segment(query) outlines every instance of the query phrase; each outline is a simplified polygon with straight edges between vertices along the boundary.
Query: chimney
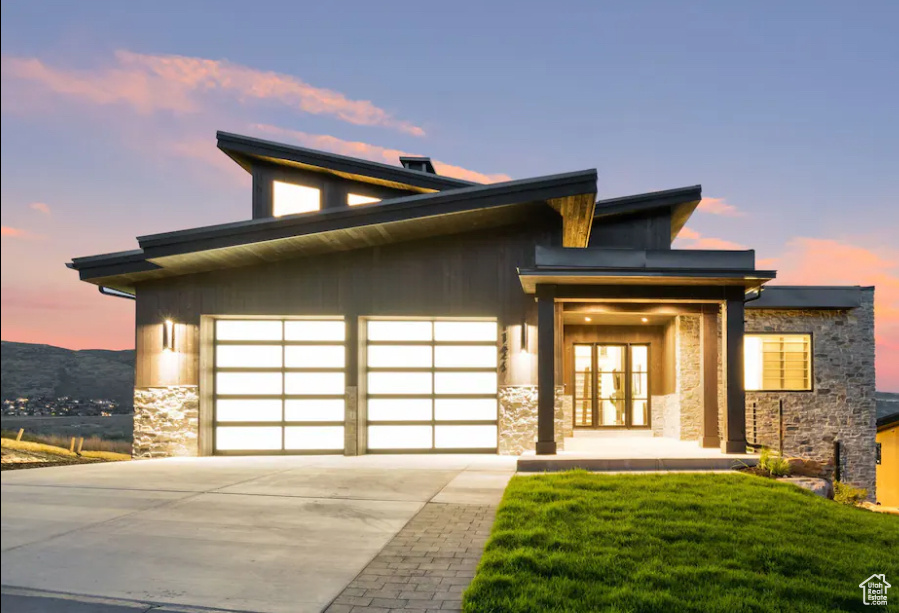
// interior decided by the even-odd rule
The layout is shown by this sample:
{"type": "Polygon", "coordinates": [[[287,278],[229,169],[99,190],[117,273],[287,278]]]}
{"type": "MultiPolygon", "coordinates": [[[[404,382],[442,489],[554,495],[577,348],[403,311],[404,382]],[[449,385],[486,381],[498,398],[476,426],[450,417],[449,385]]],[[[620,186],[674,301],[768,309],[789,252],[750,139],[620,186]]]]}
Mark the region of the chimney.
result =
{"type": "Polygon", "coordinates": [[[404,168],[411,170],[433,174],[437,174],[429,157],[419,157],[401,156],[399,159],[404,168]]]}

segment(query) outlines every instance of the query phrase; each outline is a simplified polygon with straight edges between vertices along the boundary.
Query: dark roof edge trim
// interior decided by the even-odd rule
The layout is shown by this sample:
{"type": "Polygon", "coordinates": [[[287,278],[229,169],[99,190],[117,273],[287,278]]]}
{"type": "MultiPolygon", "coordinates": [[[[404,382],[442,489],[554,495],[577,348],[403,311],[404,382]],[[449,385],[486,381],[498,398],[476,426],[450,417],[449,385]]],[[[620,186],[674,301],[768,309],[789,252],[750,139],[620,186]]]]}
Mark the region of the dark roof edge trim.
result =
{"type": "Polygon", "coordinates": [[[594,213],[594,218],[638,212],[650,209],[668,207],[691,202],[701,200],[702,189],[701,185],[695,185],[684,187],[596,201],[594,213]]]}
{"type": "Polygon", "coordinates": [[[862,292],[873,291],[873,287],[851,286],[785,286],[774,285],[763,288],[760,298],[746,303],[746,308],[751,310],[768,309],[780,309],[784,310],[797,309],[853,309],[861,306],[862,292]]]}

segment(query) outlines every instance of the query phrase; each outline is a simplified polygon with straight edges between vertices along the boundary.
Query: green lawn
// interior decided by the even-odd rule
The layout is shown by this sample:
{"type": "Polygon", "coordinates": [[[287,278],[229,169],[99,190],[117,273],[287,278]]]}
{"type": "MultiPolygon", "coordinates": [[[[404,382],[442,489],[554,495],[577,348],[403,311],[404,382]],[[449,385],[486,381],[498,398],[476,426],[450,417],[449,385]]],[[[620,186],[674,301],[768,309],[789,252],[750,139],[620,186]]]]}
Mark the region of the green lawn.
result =
{"type": "Polygon", "coordinates": [[[890,610],[899,610],[899,517],[874,513],[824,500],[796,487],[753,476],[737,474],[600,475],[577,471],[568,473],[513,477],[506,491],[477,573],[464,598],[465,612],[579,611],[732,613],[770,611],[785,612],[874,611],[878,608],[863,605],[859,583],[877,571],[895,586],[889,593],[890,610]]]}

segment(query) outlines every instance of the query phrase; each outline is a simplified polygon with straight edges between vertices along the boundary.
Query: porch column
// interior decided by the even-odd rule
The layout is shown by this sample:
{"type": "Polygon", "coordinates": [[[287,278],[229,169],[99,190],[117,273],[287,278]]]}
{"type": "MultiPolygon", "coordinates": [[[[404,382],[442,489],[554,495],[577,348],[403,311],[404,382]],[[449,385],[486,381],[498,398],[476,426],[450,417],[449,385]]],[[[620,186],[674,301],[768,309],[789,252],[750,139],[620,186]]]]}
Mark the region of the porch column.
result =
{"type": "Polygon", "coordinates": [[[538,402],[536,455],[550,455],[556,453],[556,443],[554,439],[555,381],[555,286],[537,285],[536,292],[538,309],[538,402]]]}
{"type": "Polygon", "coordinates": [[[703,307],[701,331],[702,361],[703,417],[703,428],[702,447],[717,448],[720,444],[718,429],[718,316],[718,306],[711,307],[707,305],[703,307]]]}
{"type": "Polygon", "coordinates": [[[742,287],[729,288],[726,303],[726,316],[727,406],[725,416],[725,429],[722,450],[726,453],[746,453],[745,393],[744,384],[744,291],[742,287]]]}

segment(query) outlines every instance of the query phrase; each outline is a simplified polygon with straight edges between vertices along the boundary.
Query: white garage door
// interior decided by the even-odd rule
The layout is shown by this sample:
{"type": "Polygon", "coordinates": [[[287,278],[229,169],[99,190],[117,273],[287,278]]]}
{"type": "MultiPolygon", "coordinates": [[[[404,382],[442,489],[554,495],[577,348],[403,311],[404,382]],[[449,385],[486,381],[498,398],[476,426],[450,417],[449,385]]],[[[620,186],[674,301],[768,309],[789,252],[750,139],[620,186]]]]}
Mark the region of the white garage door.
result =
{"type": "Polygon", "coordinates": [[[214,354],[214,446],[216,453],[291,453],[342,452],[344,447],[345,377],[345,322],[341,319],[256,319],[217,319],[215,323],[214,354]]]}
{"type": "Polygon", "coordinates": [[[494,453],[497,449],[497,321],[420,320],[368,320],[366,324],[366,353],[367,449],[372,452],[407,451],[418,452],[481,451],[494,453]]]}

